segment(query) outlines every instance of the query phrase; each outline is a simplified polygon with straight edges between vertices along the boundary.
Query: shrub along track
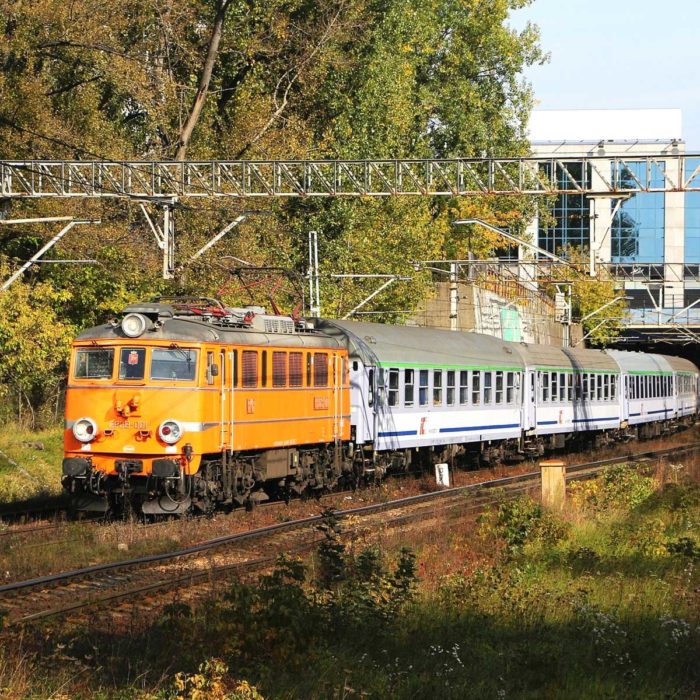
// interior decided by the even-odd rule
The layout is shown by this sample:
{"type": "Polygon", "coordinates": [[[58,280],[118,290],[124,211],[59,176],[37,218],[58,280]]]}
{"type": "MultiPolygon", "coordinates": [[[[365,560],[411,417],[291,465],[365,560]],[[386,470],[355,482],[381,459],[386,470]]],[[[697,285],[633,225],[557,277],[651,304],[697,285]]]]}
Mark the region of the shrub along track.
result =
{"type": "MultiPolygon", "coordinates": [[[[98,526],[119,521],[107,518],[103,515],[84,515],[72,520],[68,497],[63,494],[58,496],[52,496],[40,501],[34,499],[23,506],[10,508],[0,505],[0,542],[7,541],[12,538],[22,539],[24,543],[37,532],[43,544],[48,544],[45,539],[45,532],[52,530],[56,531],[61,535],[60,531],[75,523],[98,526]]],[[[317,497],[319,502],[353,492],[349,491],[333,491],[317,497]]],[[[654,443],[654,448],[672,450],[678,443],[672,442],[666,445],[668,438],[654,443]]],[[[260,504],[255,508],[275,507],[284,505],[284,501],[271,501],[260,504]]],[[[629,453],[609,456],[611,460],[623,462],[631,458],[629,453]]],[[[580,458],[586,459],[587,454],[573,452],[564,456],[567,460],[580,458]]],[[[170,521],[161,521],[142,523],[143,527],[154,527],[170,521]]],[[[394,479],[398,480],[406,476],[406,472],[390,476],[386,483],[394,479]]],[[[460,472],[477,475],[479,471],[488,472],[493,468],[485,468],[472,472],[460,472]]],[[[191,515],[189,519],[206,519],[208,515],[191,515]]],[[[231,514],[244,513],[243,509],[235,509],[231,514]]],[[[559,458],[553,454],[549,458],[559,458]]],[[[419,473],[409,472],[415,476],[419,473]]]]}
{"type": "MultiPolygon", "coordinates": [[[[217,580],[269,570],[279,554],[299,554],[314,549],[324,537],[318,528],[329,515],[320,514],[212,539],[180,550],[89,567],[0,586],[0,610],[5,626],[13,627],[58,615],[77,613],[80,617],[95,606],[108,606],[110,614],[124,615],[137,609],[156,608],[172,601],[174,593],[180,600],[213,592],[217,580]]],[[[344,533],[345,537],[353,532],[404,528],[408,525],[423,528],[444,523],[446,517],[460,517],[483,510],[487,506],[538,487],[540,475],[537,471],[345,510],[332,511],[332,516],[350,526],[344,533]]],[[[567,467],[567,480],[591,479],[606,466],[622,462],[618,457],[567,467]]],[[[629,456],[623,461],[632,462],[679,455],[700,450],[700,442],[682,446],[638,453],[629,456]]]]}

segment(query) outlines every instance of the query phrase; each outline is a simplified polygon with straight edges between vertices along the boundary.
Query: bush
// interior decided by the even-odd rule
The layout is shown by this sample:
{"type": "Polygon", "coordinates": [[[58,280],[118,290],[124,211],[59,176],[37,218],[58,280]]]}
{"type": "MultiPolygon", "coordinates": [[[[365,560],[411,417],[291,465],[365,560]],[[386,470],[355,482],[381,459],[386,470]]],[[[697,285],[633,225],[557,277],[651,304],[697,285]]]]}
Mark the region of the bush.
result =
{"type": "Polygon", "coordinates": [[[568,526],[563,521],[544,509],[541,505],[530,498],[521,498],[505,501],[499,505],[495,513],[490,513],[482,518],[483,532],[492,531],[499,539],[503,540],[507,553],[513,553],[521,549],[527,544],[538,543],[546,546],[555,544],[566,536],[568,526]]]}
{"type": "Polygon", "coordinates": [[[681,537],[665,544],[666,550],[671,554],[676,555],[680,555],[692,558],[700,558],[700,545],[692,539],[688,537],[681,537]]]}
{"type": "Polygon", "coordinates": [[[596,513],[600,513],[613,509],[629,510],[637,507],[646,501],[654,494],[656,486],[653,478],[642,475],[635,468],[624,465],[614,465],[605,469],[597,479],[580,482],[575,482],[569,486],[569,494],[571,502],[575,508],[596,513]]]}

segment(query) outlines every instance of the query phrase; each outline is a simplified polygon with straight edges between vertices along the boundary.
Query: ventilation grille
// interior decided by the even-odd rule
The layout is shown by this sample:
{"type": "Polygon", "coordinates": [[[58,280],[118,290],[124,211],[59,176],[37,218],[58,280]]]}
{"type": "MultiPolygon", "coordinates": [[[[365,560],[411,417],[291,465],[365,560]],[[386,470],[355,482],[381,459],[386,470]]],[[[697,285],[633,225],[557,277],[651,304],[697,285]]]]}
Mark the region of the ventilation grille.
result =
{"type": "Polygon", "coordinates": [[[256,315],[252,321],[252,327],[256,330],[262,331],[266,333],[277,334],[293,334],[295,331],[295,326],[293,321],[290,317],[270,316],[256,315]]]}

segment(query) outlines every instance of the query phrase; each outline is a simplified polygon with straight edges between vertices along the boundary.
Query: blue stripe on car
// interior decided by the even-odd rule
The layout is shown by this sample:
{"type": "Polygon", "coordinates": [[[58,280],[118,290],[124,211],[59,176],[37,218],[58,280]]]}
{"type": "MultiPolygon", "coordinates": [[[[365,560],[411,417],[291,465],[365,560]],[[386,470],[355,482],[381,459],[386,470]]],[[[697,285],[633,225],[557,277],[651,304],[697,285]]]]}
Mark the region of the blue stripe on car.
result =
{"type": "Polygon", "coordinates": [[[438,431],[441,433],[448,433],[472,431],[501,429],[514,428],[521,428],[520,423],[516,423],[512,424],[493,425],[479,426],[467,426],[446,428],[442,428],[438,431]]]}

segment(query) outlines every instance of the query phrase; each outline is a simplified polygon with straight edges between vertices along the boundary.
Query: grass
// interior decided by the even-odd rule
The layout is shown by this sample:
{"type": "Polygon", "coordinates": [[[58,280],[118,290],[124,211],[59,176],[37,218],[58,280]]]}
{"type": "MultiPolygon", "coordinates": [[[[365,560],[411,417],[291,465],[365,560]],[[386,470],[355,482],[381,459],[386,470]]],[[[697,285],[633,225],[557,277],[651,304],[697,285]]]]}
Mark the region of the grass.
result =
{"type": "Polygon", "coordinates": [[[550,515],[528,499],[500,506],[475,525],[463,522],[414,544],[418,579],[410,561],[387,539],[382,550],[370,541],[345,540],[327,528],[328,544],[311,565],[287,561],[264,580],[232,586],[227,595],[192,606],[176,602],[150,622],[139,616],[111,627],[52,625],[26,630],[22,638],[4,639],[3,658],[18,662],[0,664],[0,686],[8,697],[42,697],[58,691],[72,698],[255,698],[254,691],[238,680],[248,679],[266,699],[387,698],[429,700],[459,698],[698,698],[700,671],[696,662],[700,641],[700,490],[695,484],[668,484],[661,490],[651,478],[629,470],[610,470],[605,478],[574,488],[564,517],[550,515]]]}
{"type": "Polygon", "coordinates": [[[18,506],[61,494],[62,489],[60,481],[63,452],[63,430],[59,427],[51,428],[40,431],[31,431],[13,424],[0,425],[0,507],[18,506]]]}

